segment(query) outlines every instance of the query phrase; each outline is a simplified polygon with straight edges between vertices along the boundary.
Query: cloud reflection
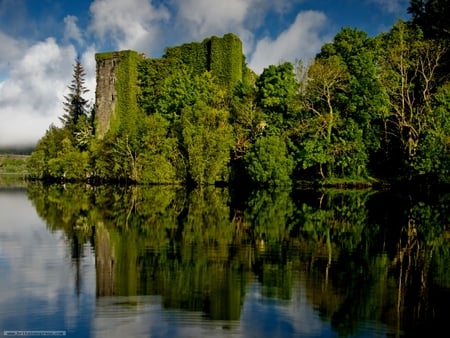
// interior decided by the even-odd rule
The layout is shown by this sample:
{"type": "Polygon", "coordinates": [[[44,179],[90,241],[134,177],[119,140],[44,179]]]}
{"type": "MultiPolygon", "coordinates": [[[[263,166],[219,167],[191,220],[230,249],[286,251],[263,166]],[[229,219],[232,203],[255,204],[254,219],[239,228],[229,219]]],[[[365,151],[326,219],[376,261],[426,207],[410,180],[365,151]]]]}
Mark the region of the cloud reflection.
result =
{"type": "Polygon", "coordinates": [[[95,269],[93,258],[85,257],[82,264],[85,279],[80,297],[75,294],[75,279],[63,233],[59,231],[52,233],[48,231],[44,222],[39,219],[33,206],[26,196],[25,191],[0,191],[0,273],[2,277],[0,285],[0,329],[7,330],[79,330],[83,328],[87,331],[87,326],[77,324],[83,316],[83,321],[89,318],[92,312],[93,300],[95,296],[95,269]]]}

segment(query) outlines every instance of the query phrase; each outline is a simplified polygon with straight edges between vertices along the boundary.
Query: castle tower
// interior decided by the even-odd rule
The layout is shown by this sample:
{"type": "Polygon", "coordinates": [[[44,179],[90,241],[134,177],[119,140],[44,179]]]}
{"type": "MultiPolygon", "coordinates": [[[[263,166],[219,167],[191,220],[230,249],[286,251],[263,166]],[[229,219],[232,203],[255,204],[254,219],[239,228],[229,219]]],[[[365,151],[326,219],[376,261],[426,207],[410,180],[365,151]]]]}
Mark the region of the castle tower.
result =
{"type": "Polygon", "coordinates": [[[138,108],[136,97],[137,77],[137,67],[138,53],[134,51],[120,51],[116,52],[98,53],[95,55],[96,60],[96,78],[97,82],[96,87],[95,116],[96,136],[102,139],[109,129],[117,129],[120,124],[120,120],[125,120],[125,115],[129,121],[130,115],[135,114],[138,108]]]}

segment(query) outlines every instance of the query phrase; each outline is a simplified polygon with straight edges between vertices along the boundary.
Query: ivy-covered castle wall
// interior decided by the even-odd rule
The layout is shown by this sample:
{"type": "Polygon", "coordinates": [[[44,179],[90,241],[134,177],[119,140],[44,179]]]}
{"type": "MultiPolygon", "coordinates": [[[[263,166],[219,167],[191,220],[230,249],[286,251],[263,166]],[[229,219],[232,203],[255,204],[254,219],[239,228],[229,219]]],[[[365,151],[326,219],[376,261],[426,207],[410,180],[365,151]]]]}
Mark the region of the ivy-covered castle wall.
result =
{"type": "MultiPolygon", "coordinates": [[[[145,93],[145,88],[140,88],[138,83],[139,73],[139,62],[153,60],[156,68],[159,59],[147,59],[137,52],[128,50],[103,53],[96,54],[96,75],[97,79],[95,113],[96,117],[96,133],[99,138],[103,137],[108,130],[128,129],[133,127],[140,109],[137,99],[139,92],[145,93]]],[[[239,82],[251,76],[252,71],[247,68],[243,53],[241,40],[235,35],[230,33],[225,35],[221,38],[213,36],[202,41],[189,43],[174,47],[167,48],[165,53],[161,59],[170,60],[167,64],[180,63],[189,67],[194,74],[200,74],[206,71],[210,71],[219,84],[227,88],[232,88],[239,82]]],[[[164,78],[164,70],[158,69],[164,78]]]]}
{"type": "Polygon", "coordinates": [[[246,67],[241,40],[235,35],[230,33],[225,35],[221,38],[214,36],[206,39],[201,42],[194,42],[175,47],[168,48],[163,58],[176,58],[180,60],[185,64],[192,68],[195,74],[199,74],[209,70],[215,77],[220,85],[227,87],[232,87],[238,82],[243,80],[244,70],[246,67]]]}
{"type": "Polygon", "coordinates": [[[138,60],[142,59],[136,51],[123,51],[100,53],[96,54],[96,77],[97,81],[96,90],[95,115],[96,121],[96,133],[101,139],[109,129],[118,130],[121,125],[135,119],[131,118],[137,114],[138,109],[137,98],[138,85],[137,84],[138,73],[137,68],[138,60]]]}

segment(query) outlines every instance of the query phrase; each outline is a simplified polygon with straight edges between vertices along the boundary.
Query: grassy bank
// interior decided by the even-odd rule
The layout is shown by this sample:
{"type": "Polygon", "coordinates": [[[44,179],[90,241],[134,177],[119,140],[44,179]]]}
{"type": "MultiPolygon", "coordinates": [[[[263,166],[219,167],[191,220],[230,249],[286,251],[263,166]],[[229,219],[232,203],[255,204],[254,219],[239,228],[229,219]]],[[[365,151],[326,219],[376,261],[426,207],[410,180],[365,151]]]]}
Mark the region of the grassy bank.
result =
{"type": "Polygon", "coordinates": [[[0,187],[20,186],[24,186],[26,183],[27,175],[28,175],[26,163],[29,155],[12,154],[0,154],[0,187]]]}

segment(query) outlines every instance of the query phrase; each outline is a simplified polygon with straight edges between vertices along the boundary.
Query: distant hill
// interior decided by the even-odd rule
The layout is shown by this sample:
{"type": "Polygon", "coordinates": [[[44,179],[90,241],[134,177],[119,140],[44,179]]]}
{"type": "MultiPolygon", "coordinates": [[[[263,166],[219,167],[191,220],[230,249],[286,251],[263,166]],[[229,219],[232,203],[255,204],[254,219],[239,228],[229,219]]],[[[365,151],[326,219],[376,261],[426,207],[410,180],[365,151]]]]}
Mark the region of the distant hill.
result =
{"type": "Polygon", "coordinates": [[[10,146],[4,147],[0,146],[0,154],[9,154],[26,155],[30,155],[34,149],[34,146],[10,146]]]}

